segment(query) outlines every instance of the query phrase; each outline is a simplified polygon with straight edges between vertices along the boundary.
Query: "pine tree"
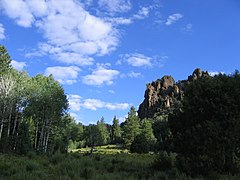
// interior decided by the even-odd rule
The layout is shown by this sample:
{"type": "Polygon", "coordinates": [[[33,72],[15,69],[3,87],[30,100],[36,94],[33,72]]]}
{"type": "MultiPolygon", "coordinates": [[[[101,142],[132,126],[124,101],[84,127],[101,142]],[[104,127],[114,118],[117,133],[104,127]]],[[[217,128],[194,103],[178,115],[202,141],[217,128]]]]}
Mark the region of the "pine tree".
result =
{"type": "Polygon", "coordinates": [[[139,117],[137,115],[135,108],[132,106],[129,113],[128,112],[128,117],[126,119],[125,124],[123,128],[123,132],[122,137],[123,137],[124,145],[126,148],[130,148],[131,145],[134,140],[135,137],[140,134],[141,130],[140,129],[140,124],[139,117]]]}
{"type": "Polygon", "coordinates": [[[112,143],[113,143],[115,144],[120,142],[121,136],[121,129],[119,125],[119,120],[115,117],[117,116],[114,116],[112,128],[112,143]]]}

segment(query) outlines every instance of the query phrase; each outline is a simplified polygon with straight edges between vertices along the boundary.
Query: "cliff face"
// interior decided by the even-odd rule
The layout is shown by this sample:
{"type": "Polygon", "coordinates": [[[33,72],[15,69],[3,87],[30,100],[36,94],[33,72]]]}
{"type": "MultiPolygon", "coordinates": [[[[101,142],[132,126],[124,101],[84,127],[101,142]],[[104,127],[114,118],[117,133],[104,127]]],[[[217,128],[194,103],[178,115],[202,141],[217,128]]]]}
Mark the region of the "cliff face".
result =
{"type": "Polygon", "coordinates": [[[158,79],[150,84],[150,83],[146,85],[146,89],[144,97],[144,101],[141,103],[139,107],[138,114],[141,119],[148,118],[152,118],[156,112],[157,113],[164,114],[165,112],[174,106],[174,104],[182,100],[184,95],[184,90],[187,85],[193,81],[201,77],[210,77],[210,76],[206,70],[206,72],[202,71],[198,68],[194,70],[194,71],[188,78],[187,80],[180,81],[176,83],[172,76],[164,76],[160,79],[158,79]]]}

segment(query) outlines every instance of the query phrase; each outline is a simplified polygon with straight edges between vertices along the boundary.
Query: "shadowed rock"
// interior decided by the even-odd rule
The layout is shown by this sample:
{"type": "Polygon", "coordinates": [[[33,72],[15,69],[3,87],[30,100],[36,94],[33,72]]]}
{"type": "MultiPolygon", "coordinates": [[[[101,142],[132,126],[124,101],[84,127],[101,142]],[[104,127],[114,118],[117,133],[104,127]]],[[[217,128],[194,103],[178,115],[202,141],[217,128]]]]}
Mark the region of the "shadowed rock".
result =
{"type": "Polygon", "coordinates": [[[202,69],[198,68],[193,71],[192,75],[188,76],[187,80],[180,81],[176,83],[172,76],[163,76],[162,78],[147,84],[143,102],[140,104],[138,112],[140,119],[148,118],[152,118],[156,112],[162,114],[166,113],[168,109],[173,108],[174,104],[182,100],[184,96],[184,90],[187,85],[193,81],[199,78],[204,77],[210,77],[210,76],[207,71],[205,72],[200,70],[202,69]]]}

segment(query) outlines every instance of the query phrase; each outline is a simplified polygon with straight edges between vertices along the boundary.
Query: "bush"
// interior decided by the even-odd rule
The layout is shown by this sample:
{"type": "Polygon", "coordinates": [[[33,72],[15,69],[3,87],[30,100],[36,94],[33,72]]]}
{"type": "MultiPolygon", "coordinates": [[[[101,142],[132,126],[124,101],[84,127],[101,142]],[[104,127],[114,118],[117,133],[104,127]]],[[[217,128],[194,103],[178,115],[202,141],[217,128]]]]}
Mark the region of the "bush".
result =
{"type": "Polygon", "coordinates": [[[159,153],[158,157],[157,158],[154,162],[153,164],[153,168],[161,171],[167,171],[171,170],[171,169],[176,167],[176,155],[172,153],[168,154],[168,153],[164,151],[164,152],[159,153]]]}
{"type": "Polygon", "coordinates": [[[150,141],[149,143],[145,135],[143,134],[139,134],[141,135],[137,135],[132,143],[130,147],[130,151],[133,153],[148,153],[150,149],[150,141]]]}

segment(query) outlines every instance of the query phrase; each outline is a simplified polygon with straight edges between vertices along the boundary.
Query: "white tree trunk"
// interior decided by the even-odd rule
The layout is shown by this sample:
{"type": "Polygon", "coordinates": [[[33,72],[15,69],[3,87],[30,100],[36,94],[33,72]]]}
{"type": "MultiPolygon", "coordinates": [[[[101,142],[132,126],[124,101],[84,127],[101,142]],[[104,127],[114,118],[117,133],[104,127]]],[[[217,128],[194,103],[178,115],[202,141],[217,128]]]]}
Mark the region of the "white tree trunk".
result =
{"type": "Polygon", "coordinates": [[[12,108],[11,106],[10,110],[9,114],[10,113],[9,115],[8,124],[7,136],[8,138],[10,134],[11,122],[12,112],[12,108]]]}
{"type": "Polygon", "coordinates": [[[1,124],[0,131],[0,141],[1,141],[3,129],[3,119],[1,124]]]}

